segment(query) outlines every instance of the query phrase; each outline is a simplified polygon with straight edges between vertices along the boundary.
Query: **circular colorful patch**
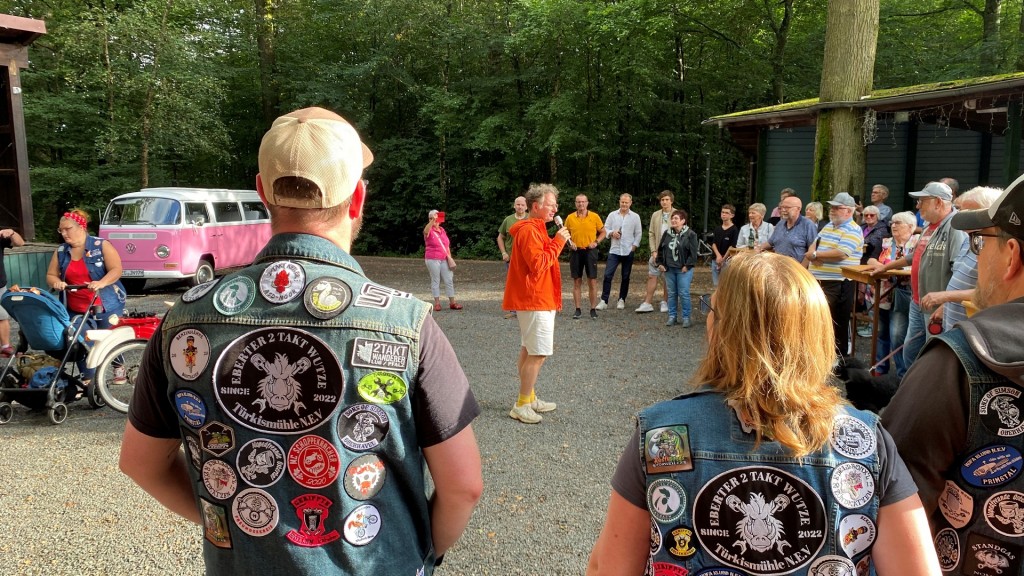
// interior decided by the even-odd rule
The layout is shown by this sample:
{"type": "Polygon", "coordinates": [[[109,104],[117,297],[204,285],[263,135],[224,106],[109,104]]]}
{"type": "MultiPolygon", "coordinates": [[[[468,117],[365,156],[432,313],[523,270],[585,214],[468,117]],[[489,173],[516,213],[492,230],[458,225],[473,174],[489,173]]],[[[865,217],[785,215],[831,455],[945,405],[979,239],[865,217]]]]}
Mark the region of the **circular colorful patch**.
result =
{"type": "Polygon", "coordinates": [[[315,489],[322,488],[334,482],[340,474],[340,465],[338,452],[332,444],[325,439],[314,435],[300,437],[292,446],[288,452],[287,463],[290,474],[299,484],[305,487],[315,489]]]}
{"type": "Polygon", "coordinates": [[[232,504],[232,517],[237,527],[243,532],[251,536],[260,537],[272,532],[279,522],[279,509],[272,497],[265,491],[255,488],[249,488],[240,492],[232,504]]]}
{"type": "Polygon", "coordinates": [[[345,468],[344,487],[348,495],[354,499],[362,501],[371,498],[377,494],[383,486],[386,478],[386,469],[383,461],[376,454],[366,454],[356,458],[345,468]]]}
{"type": "Polygon", "coordinates": [[[689,558],[695,554],[697,550],[694,546],[694,537],[692,529],[686,526],[678,526],[669,532],[669,536],[671,545],[667,549],[671,556],[681,559],[685,559],[689,558]]]}
{"type": "Polygon", "coordinates": [[[225,500],[231,497],[235,492],[237,488],[237,478],[234,471],[227,463],[220,460],[212,459],[204,463],[202,469],[202,475],[204,486],[213,498],[221,500],[225,500]]]}
{"type": "Polygon", "coordinates": [[[830,534],[825,507],[819,494],[801,479],[783,470],[767,466],[749,466],[726,471],[705,483],[697,494],[693,507],[694,531],[704,552],[719,562],[751,574],[764,575],[788,574],[807,567],[822,548],[830,534]]]}
{"type": "Polygon", "coordinates": [[[255,330],[236,339],[221,354],[215,367],[213,386],[218,403],[236,421],[249,429],[278,434],[298,434],[310,431],[328,419],[341,403],[343,384],[342,372],[336,356],[327,344],[311,333],[293,328],[275,327],[255,330]]]}
{"type": "Polygon", "coordinates": [[[172,368],[177,375],[183,379],[190,381],[197,379],[203,372],[208,364],[210,357],[210,344],[205,334],[195,328],[187,328],[180,331],[172,338],[167,352],[172,368]]]}
{"type": "Polygon", "coordinates": [[[945,528],[936,534],[934,541],[941,571],[947,572],[952,571],[959,564],[961,551],[960,548],[960,541],[956,531],[950,528],[945,528]]]}
{"type": "Polygon", "coordinates": [[[652,571],[654,576],[687,576],[688,572],[686,568],[665,562],[654,562],[652,565],[652,571]]]}
{"type": "Polygon", "coordinates": [[[833,495],[842,506],[851,509],[859,508],[867,504],[875,494],[875,484],[873,476],[865,466],[854,462],[844,462],[834,469],[831,478],[831,487],[833,495]]]}
{"type": "Polygon", "coordinates": [[[307,547],[318,547],[338,540],[340,536],[336,529],[327,530],[327,522],[333,502],[325,496],[318,494],[302,494],[291,501],[300,522],[298,530],[293,529],[285,535],[288,540],[300,546],[307,547]]]}
{"type": "Polygon", "coordinates": [[[1000,386],[991,389],[985,393],[979,402],[978,411],[980,417],[986,428],[993,433],[1002,437],[1013,437],[1024,433],[1024,415],[1022,411],[1021,390],[1014,386],[1000,386]]]}
{"type": "Polygon", "coordinates": [[[360,378],[358,385],[358,392],[364,400],[378,404],[390,404],[398,401],[405,397],[408,391],[408,387],[402,378],[389,372],[375,371],[360,378]]]}
{"type": "Polygon", "coordinates": [[[182,296],[182,301],[188,303],[196,301],[209,292],[217,283],[221,279],[216,279],[193,287],[186,291],[182,296]]]}
{"type": "Polygon", "coordinates": [[[686,497],[683,487],[677,482],[668,478],[658,478],[649,484],[647,491],[647,501],[650,514],[658,523],[670,523],[679,519],[684,514],[686,503],[686,497]]]}
{"type": "Polygon", "coordinates": [[[343,445],[350,450],[359,452],[370,450],[379,446],[386,436],[389,430],[389,418],[383,409],[373,404],[361,403],[350,406],[343,411],[338,421],[338,434],[343,445]]]}
{"type": "Polygon", "coordinates": [[[298,263],[287,261],[279,261],[271,264],[263,271],[260,277],[260,293],[270,303],[279,304],[287,302],[297,297],[302,291],[305,285],[305,271],[298,263]]]}
{"type": "Polygon", "coordinates": [[[219,313],[229,316],[239,314],[248,308],[254,302],[256,289],[255,284],[252,280],[244,276],[235,276],[222,282],[214,295],[214,307],[219,313]]]}
{"type": "Polygon", "coordinates": [[[1024,493],[1013,491],[995,493],[986,500],[984,510],[985,519],[989,526],[998,533],[1017,538],[1024,537],[1024,493]]]}
{"type": "Polygon", "coordinates": [[[174,393],[175,405],[178,413],[182,420],[188,425],[193,428],[199,428],[204,424],[207,416],[207,410],[204,402],[202,398],[197,392],[187,389],[179,389],[174,393]]]}
{"type": "Polygon", "coordinates": [[[853,514],[843,517],[840,521],[839,532],[841,549],[852,559],[869,548],[874,543],[877,533],[875,524],[871,518],[863,514],[853,514]]]}
{"type": "Polygon", "coordinates": [[[845,414],[841,414],[835,417],[833,429],[830,439],[830,443],[837,452],[849,458],[860,459],[865,458],[875,452],[877,443],[874,432],[869,428],[867,424],[856,418],[845,414]]]}
{"type": "Polygon", "coordinates": [[[374,539],[379,532],[381,527],[380,513],[376,507],[370,504],[364,504],[352,511],[344,520],[344,537],[346,541],[355,546],[364,546],[374,539]]]}
{"type": "Polygon", "coordinates": [[[325,276],[316,279],[310,282],[304,291],[303,298],[304,307],[313,316],[320,319],[329,319],[338,315],[348,307],[352,300],[352,291],[350,287],[339,279],[325,276]]]}
{"type": "Polygon", "coordinates": [[[857,576],[856,569],[853,563],[850,559],[835,555],[826,555],[817,559],[812,563],[807,572],[808,576],[857,576]]]}
{"type": "Polygon", "coordinates": [[[970,484],[977,487],[995,487],[1008,483],[1019,475],[1021,471],[1021,452],[1014,447],[1007,445],[992,445],[976,451],[965,459],[961,466],[961,476],[970,484]]]}
{"type": "Polygon", "coordinates": [[[286,462],[284,452],[280,445],[270,439],[261,438],[250,441],[240,448],[236,457],[236,466],[239,474],[246,483],[257,487],[267,487],[273,485],[283,476],[286,462]]]}

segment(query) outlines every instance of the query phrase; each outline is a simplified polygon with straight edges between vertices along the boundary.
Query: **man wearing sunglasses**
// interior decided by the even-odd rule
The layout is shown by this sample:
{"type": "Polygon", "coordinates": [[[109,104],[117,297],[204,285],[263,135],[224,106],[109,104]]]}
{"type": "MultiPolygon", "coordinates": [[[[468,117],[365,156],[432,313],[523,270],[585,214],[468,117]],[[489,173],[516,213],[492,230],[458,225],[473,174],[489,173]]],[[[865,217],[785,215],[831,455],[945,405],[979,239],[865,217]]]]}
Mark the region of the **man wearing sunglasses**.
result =
{"type": "Polygon", "coordinates": [[[959,558],[939,556],[942,569],[949,574],[987,573],[982,563],[993,560],[1000,564],[1003,575],[1024,573],[1020,557],[1022,530],[1018,511],[1022,510],[1024,482],[1021,459],[1024,448],[1024,351],[1020,336],[1024,313],[1024,180],[1022,175],[987,209],[963,211],[951,218],[954,229],[969,230],[970,248],[978,257],[978,282],[973,301],[980,311],[927,343],[883,416],[883,425],[890,432],[918,486],[926,510],[930,512],[938,550],[956,543],[961,553],[959,558]]]}

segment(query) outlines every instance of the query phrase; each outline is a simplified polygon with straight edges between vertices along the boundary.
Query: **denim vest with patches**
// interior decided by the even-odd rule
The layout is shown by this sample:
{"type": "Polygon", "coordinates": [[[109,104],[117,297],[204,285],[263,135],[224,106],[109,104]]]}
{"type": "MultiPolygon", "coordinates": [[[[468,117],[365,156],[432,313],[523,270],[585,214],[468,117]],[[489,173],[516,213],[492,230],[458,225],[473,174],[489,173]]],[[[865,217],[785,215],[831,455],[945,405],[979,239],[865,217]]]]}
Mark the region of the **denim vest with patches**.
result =
{"type": "MultiPolygon", "coordinates": [[[[105,276],[107,271],[102,251],[103,239],[87,235],[85,242],[83,259],[90,278],[94,281],[99,280],[105,276]]],[[[122,284],[119,280],[108,286],[99,290],[100,301],[104,309],[104,314],[121,314],[125,306],[126,298],[126,292],[122,284]]],[[[57,262],[62,282],[72,258],[70,245],[64,242],[56,250],[57,262]]]]}
{"type": "Polygon", "coordinates": [[[170,381],[168,396],[178,413],[189,472],[203,523],[205,561],[208,574],[379,574],[412,575],[433,573],[434,560],[423,455],[417,439],[412,400],[416,394],[420,332],[430,306],[406,294],[370,282],[354,259],[325,239],[308,235],[275,235],[250,267],[188,291],[167,315],[162,325],[164,367],[170,381]]]}
{"type": "Polygon", "coordinates": [[[697,574],[718,576],[796,574],[844,574],[858,566],[863,574],[874,574],[869,551],[877,536],[879,473],[875,415],[845,406],[836,418],[836,426],[829,446],[798,461],[777,442],[764,441],[755,448],[755,434],[748,432],[721,395],[706,388],[650,407],[638,414],[641,464],[645,471],[647,491],[646,500],[652,521],[648,574],[697,574]]]}
{"type": "Polygon", "coordinates": [[[935,338],[947,344],[957,356],[967,375],[970,392],[966,450],[955,457],[946,475],[946,483],[931,521],[941,568],[945,573],[986,576],[1007,576],[1024,574],[1024,480],[1022,456],[1024,452],[1024,400],[1024,389],[981,363],[972,350],[963,331],[957,326],[935,338]]]}

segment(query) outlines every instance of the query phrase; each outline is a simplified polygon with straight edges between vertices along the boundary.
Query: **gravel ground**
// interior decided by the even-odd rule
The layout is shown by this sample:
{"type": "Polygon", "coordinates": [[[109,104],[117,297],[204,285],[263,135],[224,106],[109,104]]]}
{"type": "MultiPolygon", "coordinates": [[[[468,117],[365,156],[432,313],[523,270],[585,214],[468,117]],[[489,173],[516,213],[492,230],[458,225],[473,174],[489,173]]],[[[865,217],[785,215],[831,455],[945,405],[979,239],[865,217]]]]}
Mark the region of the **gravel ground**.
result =
{"type": "MultiPolygon", "coordinates": [[[[613,467],[632,429],[631,416],[643,406],[681,393],[705,348],[703,319],[695,315],[693,328],[663,327],[667,315],[656,313],[639,315],[632,312],[642,299],[647,267],[636,265],[626,309],[601,311],[599,320],[572,320],[571,286],[567,265],[563,265],[565,306],[556,323],[555,352],[544,367],[537,387],[544,398],[560,404],[540,425],[526,426],[507,417],[519,386],[514,367],[520,341],[517,322],[501,318],[503,271],[501,263],[464,261],[456,271],[456,289],[465,309],[457,312],[446,308],[435,316],[453,344],[483,411],[474,424],[483,459],[485,493],[467,530],[437,573],[441,575],[498,574],[582,574],[589,552],[603,522],[613,467]]],[[[117,456],[125,417],[109,409],[91,410],[84,400],[71,405],[67,422],[53,427],[45,415],[18,408],[11,423],[1,427],[0,503],[6,535],[0,542],[0,574],[59,576],[66,574],[201,575],[201,530],[165,511],[117,471],[117,456]]],[[[370,278],[429,300],[429,278],[421,260],[359,258],[370,278]]],[[[159,292],[132,298],[128,307],[155,312],[186,289],[182,285],[165,285],[159,292]]],[[[710,291],[710,271],[697,269],[692,294],[710,291]]],[[[612,294],[617,298],[618,274],[612,294]]]]}

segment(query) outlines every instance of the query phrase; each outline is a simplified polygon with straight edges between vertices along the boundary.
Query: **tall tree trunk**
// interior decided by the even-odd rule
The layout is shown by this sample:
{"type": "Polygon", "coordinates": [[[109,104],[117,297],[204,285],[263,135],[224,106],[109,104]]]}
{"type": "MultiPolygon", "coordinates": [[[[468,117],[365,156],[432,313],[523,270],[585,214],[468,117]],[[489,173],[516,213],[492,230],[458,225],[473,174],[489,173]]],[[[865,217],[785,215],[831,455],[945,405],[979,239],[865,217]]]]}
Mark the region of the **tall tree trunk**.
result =
{"type": "Polygon", "coordinates": [[[769,1],[765,1],[771,27],[775,37],[775,41],[771,57],[773,98],[776,103],[781,103],[785,101],[784,85],[785,52],[793,14],[793,0],[783,0],[781,3],[783,11],[781,20],[776,25],[774,9],[769,1]]]}
{"type": "MultiPolygon", "coordinates": [[[[879,0],[829,0],[821,85],[819,98],[822,103],[858,100],[871,92],[879,21],[879,0]]],[[[837,192],[861,193],[865,186],[865,149],[862,133],[862,109],[835,108],[819,112],[814,154],[814,172],[812,182],[812,199],[825,202],[837,192]]]]}
{"type": "Polygon", "coordinates": [[[983,44],[981,58],[981,72],[986,75],[999,73],[1000,63],[1000,29],[1002,0],[985,0],[985,8],[982,15],[983,25],[983,44]]]}
{"type": "Polygon", "coordinates": [[[259,56],[259,65],[261,108],[263,119],[263,124],[268,127],[278,115],[280,100],[275,80],[276,64],[275,37],[276,33],[275,16],[275,0],[255,0],[257,23],[256,37],[259,56]]]}
{"type": "Polygon", "coordinates": [[[161,49],[167,40],[166,32],[168,16],[174,0],[168,0],[165,6],[161,21],[159,38],[154,42],[152,67],[153,76],[148,83],[142,114],[141,148],[140,153],[140,186],[144,188],[149,186],[149,159],[150,141],[152,134],[152,121],[154,114],[154,103],[160,72],[160,55],[161,49]]]}

